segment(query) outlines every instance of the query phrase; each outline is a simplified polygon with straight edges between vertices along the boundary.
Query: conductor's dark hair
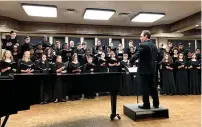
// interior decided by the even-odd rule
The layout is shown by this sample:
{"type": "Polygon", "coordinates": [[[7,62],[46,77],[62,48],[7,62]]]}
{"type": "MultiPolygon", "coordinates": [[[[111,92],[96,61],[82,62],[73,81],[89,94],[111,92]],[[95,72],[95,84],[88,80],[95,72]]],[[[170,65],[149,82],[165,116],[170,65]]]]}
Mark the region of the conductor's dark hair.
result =
{"type": "Polygon", "coordinates": [[[142,33],[145,37],[147,34],[147,38],[150,39],[151,38],[151,34],[149,30],[143,30],[142,33]]]}
{"type": "Polygon", "coordinates": [[[14,31],[11,31],[10,34],[15,33],[14,31]]]}

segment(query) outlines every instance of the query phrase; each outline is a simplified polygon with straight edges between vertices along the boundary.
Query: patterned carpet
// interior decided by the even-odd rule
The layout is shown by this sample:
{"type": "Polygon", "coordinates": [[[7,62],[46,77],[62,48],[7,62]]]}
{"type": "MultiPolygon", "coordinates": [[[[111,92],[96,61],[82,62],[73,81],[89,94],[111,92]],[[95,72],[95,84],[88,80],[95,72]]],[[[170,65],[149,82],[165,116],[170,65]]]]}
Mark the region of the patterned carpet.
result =
{"type": "Polygon", "coordinates": [[[194,95],[187,96],[160,96],[161,105],[165,107],[169,108],[170,118],[168,119],[150,119],[142,121],[135,122],[130,119],[123,114],[123,104],[136,103],[136,97],[133,96],[127,97],[118,96],[118,112],[123,119],[111,122],[109,118],[110,112],[110,100],[109,96],[99,97],[94,100],[89,100],[85,99],[78,101],[73,102],[69,101],[64,103],[58,103],[56,104],[52,103],[44,105],[35,105],[31,107],[31,110],[19,112],[19,113],[11,116],[7,124],[7,127],[200,127],[201,121],[201,109],[200,111],[201,103],[201,95],[194,96],[194,95]]]}

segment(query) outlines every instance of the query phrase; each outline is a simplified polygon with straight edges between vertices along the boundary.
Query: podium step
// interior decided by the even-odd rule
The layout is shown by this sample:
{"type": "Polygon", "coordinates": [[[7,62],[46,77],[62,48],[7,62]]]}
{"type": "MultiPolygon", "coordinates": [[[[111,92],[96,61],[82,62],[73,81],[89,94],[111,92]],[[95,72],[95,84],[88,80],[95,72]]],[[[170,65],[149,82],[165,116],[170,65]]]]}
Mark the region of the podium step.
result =
{"type": "Polygon", "coordinates": [[[135,121],[148,118],[169,118],[169,112],[167,108],[160,106],[158,107],[160,108],[153,108],[152,104],[151,107],[151,109],[142,109],[138,108],[138,105],[142,105],[140,104],[127,104],[123,106],[124,114],[130,118],[135,121]]]}

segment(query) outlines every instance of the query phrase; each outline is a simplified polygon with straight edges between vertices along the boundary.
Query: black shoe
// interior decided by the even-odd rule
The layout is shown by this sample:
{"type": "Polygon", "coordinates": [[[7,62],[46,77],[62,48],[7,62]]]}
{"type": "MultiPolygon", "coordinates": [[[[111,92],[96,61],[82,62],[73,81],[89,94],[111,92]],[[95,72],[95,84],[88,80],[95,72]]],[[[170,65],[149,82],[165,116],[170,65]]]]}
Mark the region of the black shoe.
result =
{"type": "Polygon", "coordinates": [[[159,108],[159,106],[157,106],[153,105],[154,108],[159,108]]]}
{"type": "Polygon", "coordinates": [[[150,106],[146,106],[142,105],[140,106],[138,106],[138,108],[143,109],[150,109],[150,106]]]}

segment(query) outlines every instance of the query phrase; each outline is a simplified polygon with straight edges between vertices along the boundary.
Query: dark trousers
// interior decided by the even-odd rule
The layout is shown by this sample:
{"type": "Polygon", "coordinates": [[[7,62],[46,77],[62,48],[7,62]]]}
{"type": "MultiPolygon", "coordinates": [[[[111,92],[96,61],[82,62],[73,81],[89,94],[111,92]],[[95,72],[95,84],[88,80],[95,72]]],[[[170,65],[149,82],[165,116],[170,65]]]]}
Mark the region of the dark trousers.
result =
{"type": "Polygon", "coordinates": [[[143,99],[144,106],[150,106],[149,97],[150,94],[153,100],[153,105],[158,106],[159,104],[159,99],[156,85],[154,79],[155,81],[155,78],[153,74],[141,74],[139,75],[140,81],[140,85],[142,85],[143,93],[142,99],[143,99]]]}

